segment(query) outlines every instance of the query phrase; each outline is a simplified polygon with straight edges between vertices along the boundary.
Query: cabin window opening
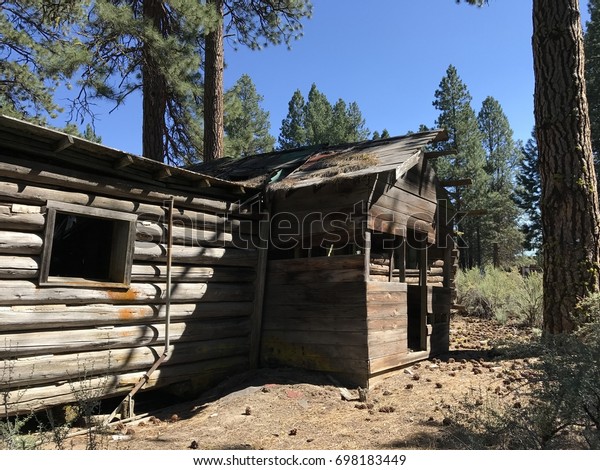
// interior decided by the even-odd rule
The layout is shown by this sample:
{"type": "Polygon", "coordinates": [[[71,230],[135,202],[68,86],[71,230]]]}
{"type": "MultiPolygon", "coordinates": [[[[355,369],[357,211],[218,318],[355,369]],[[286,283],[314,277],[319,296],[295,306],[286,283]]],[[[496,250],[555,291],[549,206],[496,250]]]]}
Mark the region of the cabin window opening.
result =
{"type": "Polygon", "coordinates": [[[45,239],[40,280],[41,285],[67,285],[80,284],[113,287],[125,287],[130,284],[135,234],[135,223],[137,216],[121,212],[54,202],[49,202],[48,207],[45,239]]]}

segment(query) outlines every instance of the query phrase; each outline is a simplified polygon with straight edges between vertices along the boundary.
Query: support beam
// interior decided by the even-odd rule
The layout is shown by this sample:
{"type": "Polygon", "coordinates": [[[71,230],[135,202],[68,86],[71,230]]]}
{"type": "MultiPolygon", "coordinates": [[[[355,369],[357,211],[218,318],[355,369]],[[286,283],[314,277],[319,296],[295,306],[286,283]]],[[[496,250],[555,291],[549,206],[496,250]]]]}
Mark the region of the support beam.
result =
{"type": "Polygon", "coordinates": [[[427,251],[427,244],[423,243],[421,248],[419,251],[419,270],[420,292],[420,350],[427,350],[427,326],[428,304],[427,267],[428,260],[427,251]]]}
{"type": "Polygon", "coordinates": [[[54,147],[53,151],[57,153],[61,152],[74,144],[74,140],[72,136],[68,135],[66,135],[66,136],[57,142],[54,147]]]}
{"type": "Polygon", "coordinates": [[[448,187],[455,186],[453,187],[462,186],[468,186],[472,185],[472,179],[468,178],[464,178],[466,179],[443,180],[440,181],[440,185],[444,187],[448,187]]]}
{"type": "Polygon", "coordinates": [[[365,282],[369,282],[370,272],[371,245],[371,232],[367,230],[364,234],[364,241],[365,245],[364,250],[364,278],[365,282]]]}
{"type": "Polygon", "coordinates": [[[158,172],[154,175],[155,179],[161,181],[166,179],[172,176],[172,172],[169,168],[165,167],[166,168],[163,168],[158,172]]]}
{"type": "Polygon", "coordinates": [[[250,344],[250,368],[255,369],[259,367],[260,363],[260,352],[262,333],[262,323],[264,303],[264,297],[266,285],[266,276],[270,235],[270,219],[268,216],[259,222],[259,241],[257,268],[255,286],[255,292],[253,312],[251,323],[250,344]]]}
{"type": "Polygon", "coordinates": [[[475,210],[461,211],[457,211],[456,214],[459,215],[469,216],[474,217],[486,215],[488,214],[488,210],[482,209],[477,209],[475,210]]]}
{"type": "Polygon", "coordinates": [[[116,169],[121,169],[131,165],[135,162],[134,158],[131,154],[126,156],[119,159],[113,164],[113,168],[116,169]]]}
{"type": "Polygon", "coordinates": [[[423,156],[427,159],[431,159],[443,157],[457,154],[458,153],[457,149],[451,149],[447,150],[439,151],[425,152],[423,156]]]}
{"type": "Polygon", "coordinates": [[[211,187],[211,184],[209,180],[207,179],[201,179],[196,181],[195,186],[198,188],[207,188],[211,187]]]}

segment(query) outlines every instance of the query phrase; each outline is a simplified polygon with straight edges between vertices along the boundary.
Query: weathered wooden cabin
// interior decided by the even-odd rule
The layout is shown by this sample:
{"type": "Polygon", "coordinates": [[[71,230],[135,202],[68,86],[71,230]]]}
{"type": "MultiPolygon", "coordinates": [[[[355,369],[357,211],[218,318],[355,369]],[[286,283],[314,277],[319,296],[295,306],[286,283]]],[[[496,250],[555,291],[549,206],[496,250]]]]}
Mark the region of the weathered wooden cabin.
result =
{"type": "Polygon", "coordinates": [[[77,401],[79,395],[103,397],[125,396],[141,383],[144,389],[170,386],[182,391],[204,389],[233,374],[258,366],[286,365],[327,372],[350,384],[366,386],[403,366],[447,350],[449,313],[456,259],[446,195],[431,166],[428,145],[446,137],[440,130],[391,139],[336,146],[320,146],[239,159],[222,159],[187,169],[176,168],[0,115],[0,398],[11,414],[77,401]]]}
{"type": "Polygon", "coordinates": [[[244,185],[158,163],[7,117],[0,117],[0,360],[0,405],[11,414],[78,400],[78,395],[105,397],[127,394],[153,366],[163,360],[144,385],[144,389],[177,384],[182,389],[205,388],[257,362],[259,334],[254,301],[256,296],[260,250],[246,242],[252,239],[252,221],[236,219],[238,202],[247,197],[244,185]]]}
{"type": "Polygon", "coordinates": [[[431,131],[397,138],[335,146],[319,146],[239,159],[223,159],[199,165],[197,170],[224,179],[264,188],[264,211],[270,219],[269,253],[265,281],[260,357],[263,365],[286,365],[327,372],[356,385],[366,386],[407,364],[447,351],[449,342],[449,317],[457,255],[452,236],[452,212],[445,189],[435,175],[430,159],[442,155],[427,151],[428,145],[447,138],[444,131],[431,131]]]}

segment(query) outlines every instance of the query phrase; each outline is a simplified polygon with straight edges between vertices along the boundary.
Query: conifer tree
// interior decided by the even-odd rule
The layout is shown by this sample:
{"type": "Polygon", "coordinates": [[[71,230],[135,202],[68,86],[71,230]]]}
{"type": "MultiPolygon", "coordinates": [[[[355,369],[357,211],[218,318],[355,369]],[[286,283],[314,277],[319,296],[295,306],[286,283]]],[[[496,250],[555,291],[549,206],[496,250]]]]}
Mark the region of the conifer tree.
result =
{"type": "Polygon", "coordinates": [[[485,263],[491,261],[493,254],[492,244],[497,242],[499,253],[499,262],[504,265],[510,266],[516,256],[522,249],[523,237],[518,227],[518,219],[520,215],[520,211],[513,198],[516,167],[520,157],[517,147],[513,139],[513,132],[499,102],[492,97],[487,97],[482,104],[478,117],[478,123],[482,136],[482,141],[486,156],[485,170],[488,176],[488,185],[486,207],[487,213],[480,218],[482,237],[485,242],[482,247],[482,258],[485,263]]]}
{"type": "Polygon", "coordinates": [[[69,35],[74,25],[81,21],[89,2],[77,0],[63,0],[59,2],[48,2],[44,0],[14,0],[2,2],[0,10],[0,107],[3,114],[30,120],[40,124],[45,124],[47,116],[55,117],[60,110],[53,97],[54,91],[60,82],[65,80],[85,55],[77,41],[71,41],[69,35]]]}
{"type": "Polygon", "coordinates": [[[229,97],[233,102],[228,113],[226,111],[224,128],[226,136],[225,144],[228,156],[234,157],[251,155],[272,151],[275,141],[269,132],[270,127],[269,114],[260,107],[263,97],[257,93],[256,87],[249,76],[244,73],[228,93],[229,97]]]}
{"type": "Polygon", "coordinates": [[[288,149],[306,145],[327,144],[333,145],[342,143],[362,141],[368,138],[370,133],[365,124],[365,120],[356,102],[348,104],[341,98],[332,106],[325,95],[313,83],[310,90],[306,102],[299,89],[295,92],[288,105],[288,113],[282,122],[278,141],[280,149],[288,149]]]}
{"type": "Polygon", "coordinates": [[[598,161],[600,157],[600,0],[588,0],[588,7],[590,18],[586,25],[586,30],[584,39],[585,49],[585,68],[586,88],[591,126],[592,146],[595,157],[597,171],[598,169],[598,161]]]}
{"type": "MultiPolygon", "coordinates": [[[[482,134],[478,127],[476,115],[471,105],[471,97],[465,84],[461,80],[455,67],[450,64],[435,93],[434,107],[440,111],[436,126],[447,130],[449,137],[448,141],[438,144],[438,150],[456,150],[457,154],[438,159],[435,164],[438,177],[442,180],[457,180],[470,178],[473,184],[465,187],[461,186],[447,188],[453,204],[459,211],[471,211],[484,209],[486,192],[489,179],[484,169],[485,163],[485,152],[482,145],[482,134]]],[[[481,223],[478,217],[467,216],[458,220],[457,232],[461,235],[458,243],[461,250],[461,267],[469,267],[483,264],[482,249],[486,240],[482,240],[481,223]]]]}
{"type": "Polygon", "coordinates": [[[304,113],[304,123],[307,135],[307,142],[310,144],[321,144],[328,143],[332,136],[331,132],[333,119],[333,109],[327,98],[322,92],[318,90],[317,86],[313,83],[309,92],[304,113]]]}
{"type": "Polygon", "coordinates": [[[284,43],[289,47],[292,40],[301,38],[302,20],[312,15],[312,5],[309,0],[207,0],[207,5],[217,17],[217,23],[206,31],[205,46],[204,121],[204,159],[209,160],[221,157],[223,150],[223,135],[222,131],[224,111],[223,86],[222,78],[224,62],[223,42],[226,37],[231,39],[235,45],[244,45],[253,50],[258,50],[270,44],[276,45],[284,43]]]}
{"type": "Polygon", "coordinates": [[[516,177],[515,200],[517,204],[526,215],[526,220],[521,224],[521,229],[525,237],[525,247],[527,250],[536,251],[540,250],[542,245],[542,231],[540,209],[541,186],[539,168],[539,160],[537,147],[534,132],[531,137],[521,149],[522,157],[519,164],[519,168],[516,177]]]}
{"type": "Polygon", "coordinates": [[[94,0],[89,11],[89,20],[82,24],[78,33],[89,56],[80,62],[80,92],[73,104],[74,116],[80,119],[87,115],[93,117],[93,99],[108,99],[118,108],[131,93],[141,92],[143,101],[142,131],[143,155],[148,158],[178,164],[197,158],[202,151],[202,83],[201,70],[205,31],[217,20],[205,3],[192,0],[94,0]]]}
{"type": "Polygon", "coordinates": [[[305,100],[300,90],[296,90],[293,95],[288,105],[288,113],[282,122],[278,143],[280,149],[285,150],[307,145],[307,138],[305,126],[305,100]]]}

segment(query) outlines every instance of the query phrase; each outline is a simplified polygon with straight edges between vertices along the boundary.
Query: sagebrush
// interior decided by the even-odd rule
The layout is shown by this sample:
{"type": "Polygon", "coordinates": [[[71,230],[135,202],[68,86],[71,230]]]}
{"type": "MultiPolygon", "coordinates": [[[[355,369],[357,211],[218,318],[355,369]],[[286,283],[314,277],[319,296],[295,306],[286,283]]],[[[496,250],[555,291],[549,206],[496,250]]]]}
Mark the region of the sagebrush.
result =
{"type": "Polygon", "coordinates": [[[528,326],[539,327],[542,323],[542,305],[543,295],[541,274],[535,272],[523,277],[517,270],[508,271],[487,266],[485,269],[474,268],[469,270],[458,272],[456,280],[458,298],[457,302],[465,307],[467,314],[479,316],[483,318],[493,318],[502,323],[512,320],[528,326]]]}

